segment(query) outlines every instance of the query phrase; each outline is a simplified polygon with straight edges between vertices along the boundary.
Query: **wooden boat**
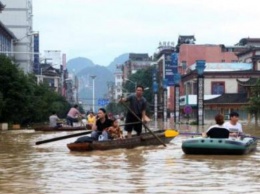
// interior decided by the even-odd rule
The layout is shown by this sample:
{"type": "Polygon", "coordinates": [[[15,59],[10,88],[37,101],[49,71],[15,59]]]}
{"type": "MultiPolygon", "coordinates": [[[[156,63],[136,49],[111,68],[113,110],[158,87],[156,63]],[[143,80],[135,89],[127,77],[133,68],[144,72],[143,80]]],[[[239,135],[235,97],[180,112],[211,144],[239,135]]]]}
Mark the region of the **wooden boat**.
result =
{"type": "Polygon", "coordinates": [[[69,126],[57,127],[59,128],[55,127],[44,126],[40,127],[35,127],[34,130],[37,131],[51,132],[52,131],[73,131],[86,130],[86,126],[71,127],[69,126]]]}
{"type": "MultiPolygon", "coordinates": [[[[124,148],[132,148],[140,146],[159,145],[161,145],[161,142],[150,133],[149,132],[141,134],[141,136],[137,136],[135,135],[130,138],[112,140],[100,141],[93,141],[81,143],[73,143],[67,144],[67,147],[72,151],[85,151],[102,150],[106,150],[124,148]]],[[[170,142],[177,134],[170,137],[168,136],[170,135],[165,135],[165,130],[160,130],[156,131],[152,131],[156,136],[162,140],[162,142],[166,144],[170,142]]]]}
{"type": "Polygon", "coordinates": [[[182,142],[182,149],[185,154],[189,154],[216,155],[239,155],[246,154],[256,149],[257,143],[257,139],[251,137],[239,138],[207,138],[199,137],[197,138],[190,138],[182,142]]]}

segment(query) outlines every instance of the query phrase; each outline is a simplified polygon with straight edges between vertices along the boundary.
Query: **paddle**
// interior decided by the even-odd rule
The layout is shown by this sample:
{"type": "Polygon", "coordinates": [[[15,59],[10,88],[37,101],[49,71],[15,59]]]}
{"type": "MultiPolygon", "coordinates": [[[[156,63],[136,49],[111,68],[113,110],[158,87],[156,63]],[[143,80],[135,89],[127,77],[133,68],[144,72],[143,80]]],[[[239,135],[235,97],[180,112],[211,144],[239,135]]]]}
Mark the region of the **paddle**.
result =
{"type": "Polygon", "coordinates": [[[179,135],[179,132],[175,130],[171,129],[167,129],[166,131],[165,129],[164,135],[165,133],[165,137],[175,137],[179,135]]]}
{"type": "Polygon", "coordinates": [[[157,139],[160,143],[166,147],[166,144],[156,135],[151,131],[147,125],[143,122],[142,121],[128,106],[123,102],[121,102],[123,105],[124,106],[137,118],[148,131],[157,139]]]}
{"type": "Polygon", "coordinates": [[[80,136],[84,135],[89,134],[93,131],[92,130],[90,131],[83,132],[79,133],[76,133],[64,136],[54,138],[40,141],[38,141],[34,144],[38,145],[50,142],[61,140],[74,137],[80,136]]]}

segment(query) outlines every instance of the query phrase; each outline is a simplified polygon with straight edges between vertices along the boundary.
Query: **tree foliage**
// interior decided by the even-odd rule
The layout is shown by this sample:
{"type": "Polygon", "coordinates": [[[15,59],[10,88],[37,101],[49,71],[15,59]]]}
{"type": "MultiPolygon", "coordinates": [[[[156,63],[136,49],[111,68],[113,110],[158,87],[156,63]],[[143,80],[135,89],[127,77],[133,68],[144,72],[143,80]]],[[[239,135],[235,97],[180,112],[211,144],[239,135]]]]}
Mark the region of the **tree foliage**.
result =
{"type": "MultiPolygon", "coordinates": [[[[136,85],[141,85],[145,88],[144,95],[144,96],[147,100],[148,104],[147,108],[147,112],[149,115],[149,105],[153,102],[153,98],[152,83],[153,67],[149,67],[144,69],[139,70],[135,73],[130,75],[128,78],[132,82],[128,81],[124,84],[123,85],[123,92],[127,92],[127,94],[134,93],[135,93],[135,84],[133,83],[136,83],[136,85]]],[[[115,114],[120,114],[125,112],[126,111],[124,106],[119,104],[116,102],[112,102],[110,103],[109,103],[107,107],[106,106],[107,111],[112,112],[115,114]]]]}
{"type": "Polygon", "coordinates": [[[46,85],[42,84],[38,85],[36,78],[33,74],[24,74],[22,70],[19,69],[17,65],[13,64],[9,58],[4,55],[0,55],[0,122],[26,124],[34,122],[40,122],[48,120],[49,115],[52,111],[56,111],[60,117],[64,117],[70,106],[64,97],[53,91],[46,85]]]}
{"type": "Polygon", "coordinates": [[[251,89],[251,95],[249,101],[249,105],[246,107],[247,111],[255,116],[255,124],[258,125],[258,123],[257,123],[260,112],[260,79],[258,79],[255,85],[251,89]]]}

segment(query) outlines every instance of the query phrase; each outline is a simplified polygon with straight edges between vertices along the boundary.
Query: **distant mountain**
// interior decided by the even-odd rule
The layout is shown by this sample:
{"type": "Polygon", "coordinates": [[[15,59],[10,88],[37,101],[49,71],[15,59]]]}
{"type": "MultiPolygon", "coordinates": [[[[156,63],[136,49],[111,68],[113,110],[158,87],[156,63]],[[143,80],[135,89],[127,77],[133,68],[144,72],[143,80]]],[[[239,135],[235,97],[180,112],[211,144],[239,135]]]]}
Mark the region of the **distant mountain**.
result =
{"type": "Polygon", "coordinates": [[[108,82],[114,82],[114,76],[112,72],[108,70],[109,69],[104,66],[96,65],[95,66],[86,68],[77,73],[77,76],[79,80],[79,100],[83,102],[83,103],[87,108],[85,109],[90,110],[93,106],[93,80],[91,76],[97,76],[94,78],[94,82],[95,88],[94,86],[95,96],[95,111],[98,111],[97,110],[100,106],[96,105],[98,104],[98,99],[100,99],[105,98],[105,97],[108,92],[108,85],[107,87],[108,82]]]}
{"type": "Polygon", "coordinates": [[[76,74],[85,68],[90,67],[96,66],[95,65],[90,59],[82,57],[77,57],[79,58],[74,58],[68,61],[67,64],[67,68],[70,73],[75,72],[76,74]]]}
{"type": "Polygon", "coordinates": [[[126,54],[122,54],[114,59],[107,67],[110,71],[114,73],[115,72],[119,70],[119,69],[116,68],[117,65],[121,65],[122,64],[129,59],[129,53],[124,53],[126,54]]]}
{"type": "Polygon", "coordinates": [[[79,101],[81,101],[86,109],[88,110],[92,109],[93,105],[93,80],[91,76],[96,76],[94,80],[95,86],[95,112],[99,108],[98,103],[98,99],[105,98],[108,92],[108,88],[107,84],[110,82],[114,82],[115,80],[114,76],[114,72],[120,70],[115,67],[122,64],[129,59],[129,55],[130,54],[126,53],[119,56],[112,61],[108,66],[104,66],[96,65],[88,58],[80,57],[72,59],[67,62],[67,68],[70,74],[74,72],[77,76],[79,81],[79,86],[78,90],[79,94],[79,101]]]}

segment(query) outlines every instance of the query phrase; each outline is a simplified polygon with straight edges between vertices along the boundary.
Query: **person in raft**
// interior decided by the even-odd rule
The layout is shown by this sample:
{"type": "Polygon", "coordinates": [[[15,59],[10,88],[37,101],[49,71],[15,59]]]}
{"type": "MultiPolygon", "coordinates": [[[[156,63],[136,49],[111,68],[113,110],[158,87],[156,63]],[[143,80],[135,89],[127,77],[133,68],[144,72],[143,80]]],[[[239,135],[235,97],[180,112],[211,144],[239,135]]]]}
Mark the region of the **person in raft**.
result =
{"type": "Polygon", "coordinates": [[[241,123],[238,122],[239,118],[239,114],[236,112],[232,112],[229,114],[230,120],[224,123],[224,127],[228,129],[230,132],[230,137],[237,137],[241,135],[243,135],[243,131],[241,123]]]}
{"type": "Polygon", "coordinates": [[[127,132],[127,137],[130,138],[131,138],[133,128],[134,129],[139,137],[142,131],[142,123],[140,122],[138,121],[143,121],[144,123],[148,122],[148,118],[146,115],[146,111],[147,101],[143,96],[144,89],[143,86],[137,84],[135,94],[130,95],[126,98],[122,98],[118,101],[121,102],[129,102],[129,109],[127,113],[126,118],[125,125],[126,123],[125,129],[127,132]],[[130,124],[132,123],[136,123],[134,124],[130,124]],[[137,123],[135,122],[139,122],[140,123],[137,123]]]}
{"type": "Polygon", "coordinates": [[[226,128],[225,128],[223,124],[224,124],[224,115],[222,114],[218,114],[215,116],[215,120],[216,124],[208,128],[208,130],[204,133],[202,135],[203,137],[218,138],[228,138],[229,136],[229,130],[226,128]]]}
{"type": "Polygon", "coordinates": [[[93,140],[98,140],[100,135],[101,135],[103,131],[107,129],[113,125],[113,122],[110,118],[109,120],[105,109],[104,108],[100,108],[98,111],[97,116],[97,118],[95,122],[92,127],[93,132],[92,130],[91,136],[93,140]]]}

